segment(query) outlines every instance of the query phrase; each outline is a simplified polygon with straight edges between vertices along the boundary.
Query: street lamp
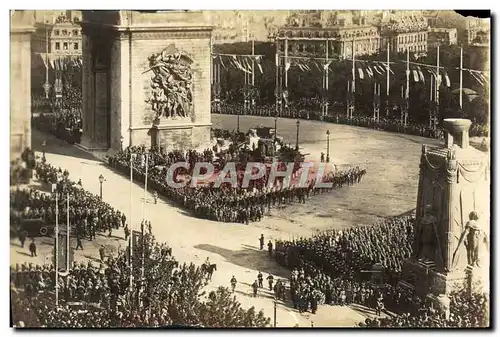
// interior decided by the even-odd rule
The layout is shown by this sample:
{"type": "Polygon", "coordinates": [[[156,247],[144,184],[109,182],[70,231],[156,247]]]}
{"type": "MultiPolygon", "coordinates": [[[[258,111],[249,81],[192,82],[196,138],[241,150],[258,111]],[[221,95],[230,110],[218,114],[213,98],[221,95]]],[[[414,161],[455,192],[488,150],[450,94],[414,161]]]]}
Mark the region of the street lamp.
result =
{"type": "Polygon", "coordinates": [[[239,136],[240,128],[240,113],[238,109],[237,111],[237,133],[239,136]]]}
{"type": "Polygon", "coordinates": [[[100,198],[102,201],[102,188],[104,180],[105,180],[103,176],[102,177],[102,173],[99,177],[100,187],[100,198]]]}
{"type": "Polygon", "coordinates": [[[326,131],[327,137],[327,151],[326,162],[329,163],[330,159],[329,155],[329,151],[330,147],[329,148],[330,142],[330,137],[329,139],[330,133],[330,131],[328,130],[326,131]]]}
{"type": "Polygon", "coordinates": [[[46,143],[45,139],[42,143],[42,157],[45,161],[45,153],[46,143]]]}
{"type": "Polygon", "coordinates": [[[299,148],[299,132],[300,122],[298,119],[296,122],[297,129],[296,136],[296,149],[298,152],[299,148]]]}

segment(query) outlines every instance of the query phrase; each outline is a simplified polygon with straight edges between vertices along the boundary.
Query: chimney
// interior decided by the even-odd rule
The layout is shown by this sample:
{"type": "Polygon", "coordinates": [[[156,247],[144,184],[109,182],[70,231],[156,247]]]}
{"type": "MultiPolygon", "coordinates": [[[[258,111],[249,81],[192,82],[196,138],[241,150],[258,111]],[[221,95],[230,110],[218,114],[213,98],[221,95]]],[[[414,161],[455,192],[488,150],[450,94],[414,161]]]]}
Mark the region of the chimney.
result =
{"type": "Polygon", "coordinates": [[[444,119],[443,121],[445,132],[445,147],[450,148],[454,145],[452,144],[456,144],[461,148],[466,150],[469,146],[469,129],[471,125],[471,121],[467,119],[444,119]]]}

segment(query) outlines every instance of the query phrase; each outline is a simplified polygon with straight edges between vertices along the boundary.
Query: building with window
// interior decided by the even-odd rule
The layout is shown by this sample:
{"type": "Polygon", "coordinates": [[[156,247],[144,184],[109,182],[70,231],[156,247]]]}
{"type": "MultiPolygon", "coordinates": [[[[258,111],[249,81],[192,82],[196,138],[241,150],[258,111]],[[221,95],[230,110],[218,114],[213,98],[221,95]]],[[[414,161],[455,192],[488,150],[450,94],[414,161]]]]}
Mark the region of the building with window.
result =
{"type": "Polygon", "coordinates": [[[390,19],[388,23],[383,25],[381,28],[383,38],[382,49],[386,49],[387,42],[389,43],[391,50],[401,53],[405,52],[408,50],[415,54],[423,54],[427,52],[428,44],[428,37],[429,27],[426,18],[422,16],[403,16],[405,17],[394,18],[390,19]]]}
{"type": "Polygon", "coordinates": [[[55,55],[81,55],[82,53],[81,49],[82,43],[81,28],[79,24],[79,20],[75,18],[59,17],[52,22],[39,22],[35,24],[36,31],[32,38],[32,51],[35,53],[47,53],[55,55]]]}
{"type": "Polygon", "coordinates": [[[428,47],[437,47],[437,45],[457,45],[457,28],[429,28],[428,37],[428,47]]]}
{"type": "Polygon", "coordinates": [[[280,29],[275,37],[277,50],[281,54],[285,54],[285,45],[288,45],[288,55],[307,55],[326,56],[326,44],[328,41],[328,54],[331,56],[336,55],[340,58],[348,58],[352,56],[352,49],[354,45],[355,56],[375,54],[380,50],[380,35],[376,26],[366,25],[364,21],[361,19],[353,23],[342,20],[337,21],[335,26],[326,28],[316,27],[284,27],[280,29]]]}
{"type": "Polygon", "coordinates": [[[484,43],[477,40],[484,40],[484,36],[489,35],[490,31],[490,23],[488,19],[476,19],[468,20],[467,30],[466,28],[467,36],[467,45],[472,45],[476,43],[484,43]],[[481,37],[478,39],[478,35],[481,37]]]}

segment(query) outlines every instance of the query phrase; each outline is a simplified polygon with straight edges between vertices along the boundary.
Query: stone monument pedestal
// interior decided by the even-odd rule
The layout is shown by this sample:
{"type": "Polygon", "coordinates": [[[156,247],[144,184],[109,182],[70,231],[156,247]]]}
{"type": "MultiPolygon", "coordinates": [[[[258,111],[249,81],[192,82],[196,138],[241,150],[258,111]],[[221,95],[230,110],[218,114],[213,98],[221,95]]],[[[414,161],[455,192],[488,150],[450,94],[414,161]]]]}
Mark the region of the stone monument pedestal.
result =
{"type": "Polygon", "coordinates": [[[487,158],[483,153],[469,146],[469,137],[468,132],[471,122],[463,119],[445,119],[444,124],[446,131],[445,146],[435,148],[427,148],[424,144],[422,151],[416,213],[416,232],[414,246],[414,256],[405,262],[400,287],[413,291],[418,295],[436,300],[441,295],[448,295],[454,290],[467,288],[471,291],[481,291],[489,277],[488,271],[480,266],[489,266],[487,256],[489,225],[489,167],[487,158]]]}

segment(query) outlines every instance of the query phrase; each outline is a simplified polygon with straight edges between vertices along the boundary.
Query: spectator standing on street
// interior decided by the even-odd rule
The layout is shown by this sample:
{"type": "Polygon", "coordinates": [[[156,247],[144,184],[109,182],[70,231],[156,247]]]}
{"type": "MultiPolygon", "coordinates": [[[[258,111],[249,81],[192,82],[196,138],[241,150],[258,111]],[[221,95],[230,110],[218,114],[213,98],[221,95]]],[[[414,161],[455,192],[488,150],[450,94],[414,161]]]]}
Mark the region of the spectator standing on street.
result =
{"type": "Polygon", "coordinates": [[[272,243],[270,239],[268,243],[268,248],[269,258],[272,259],[273,244],[272,243]]]}
{"type": "Polygon", "coordinates": [[[77,242],[76,249],[74,250],[78,250],[78,248],[82,248],[80,249],[84,250],[83,248],[81,236],[79,235],[77,235],[77,242]]]}
{"type": "Polygon", "coordinates": [[[233,294],[234,293],[237,282],[237,281],[234,275],[233,275],[230,281],[232,290],[233,294]]]}
{"type": "Polygon", "coordinates": [[[126,223],[124,230],[125,235],[125,239],[127,242],[129,235],[130,237],[130,231],[127,224],[126,223]]]}
{"type": "Polygon", "coordinates": [[[31,257],[35,257],[37,256],[36,249],[36,245],[34,239],[32,239],[32,241],[29,246],[30,254],[31,252],[31,257]]]}
{"type": "Polygon", "coordinates": [[[258,286],[257,280],[255,280],[252,285],[253,290],[253,294],[255,298],[256,296],[257,298],[258,286]]]}
{"type": "Polygon", "coordinates": [[[260,250],[263,250],[264,244],[264,236],[262,233],[260,239],[259,237],[260,245],[260,250]]]}
{"type": "Polygon", "coordinates": [[[270,273],[267,278],[269,286],[269,290],[272,291],[273,289],[273,284],[274,278],[270,273]]]}
{"type": "Polygon", "coordinates": [[[27,235],[25,231],[22,231],[20,234],[19,238],[21,243],[21,248],[24,248],[25,240],[26,242],[27,235]]]}
{"type": "Polygon", "coordinates": [[[263,288],[263,276],[261,272],[259,270],[258,278],[257,276],[258,280],[258,284],[259,288],[263,288]]]}
{"type": "Polygon", "coordinates": [[[100,258],[101,262],[104,262],[105,256],[105,249],[104,245],[101,245],[100,249],[99,250],[100,258]]]}

